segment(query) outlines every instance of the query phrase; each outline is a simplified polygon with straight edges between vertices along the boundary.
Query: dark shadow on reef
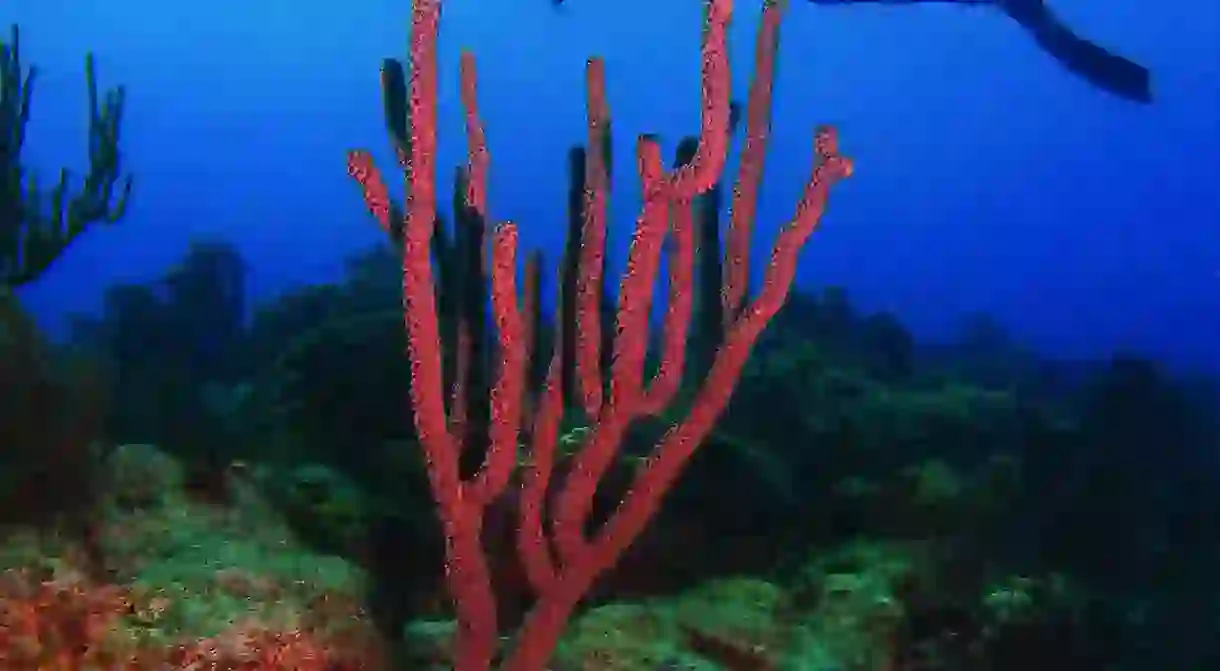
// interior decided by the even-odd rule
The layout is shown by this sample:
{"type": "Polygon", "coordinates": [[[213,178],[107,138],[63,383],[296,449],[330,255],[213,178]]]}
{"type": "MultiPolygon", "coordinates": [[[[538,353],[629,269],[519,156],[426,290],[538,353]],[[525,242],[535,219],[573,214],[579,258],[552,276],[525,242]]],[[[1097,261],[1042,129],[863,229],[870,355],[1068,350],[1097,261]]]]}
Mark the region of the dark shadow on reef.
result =
{"type": "MultiPolygon", "coordinates": [[[[919,668],[1029,668],[1035,664],[1060,668],[1180,668],[1209,653],[1218,541],[1215,389],[1200,381],[1173,378],[1153,361],[1127,354],[1096,362],[1055,362],[1022,349],[985,317],[970,321],[955,344],[921,345],[891,315],[860,313],[841,289],[795,295],[762,340],[725,416],[646,534],[600,585],[589,605],[678,595],[730,576],[754,575],[783,586],[792,613],[829,608],[842,580],[873,580],[892,563],[905,567],[885,579],[903,614],[887,646],[919,668]]],[[[308,548],[322,555],[343,557],[369,574],[372,609],[383,633],[394,639],[407,621],[447,614],[438,571],[441,555],[431,502],[405,406],[410,376],[403,364],[396,253],[378,249],[353,259],[345,281],[298,289],[259,307],[247,322],[234,283],[243,265],[230,246],[215,242],[197,244],[160,284],[117,288],[104,314],[77,327],[72,361],[89,355],[110,385],[79,388],[108,402],[100,444],[154,443],[183,463],[184,485],[192,498],[222,508],[238,504],[244,483],[251,483],[308,548]],[[139,354],[151,347],[160,353],[154,363],[139,354]]],[[[511,549],[512,502],[490,517],[486,534],[506,621],[511,624],[529,604],[511,549]]],[[[93,456],[41,451],[5,452],[7,475],[26,467],[39,488],[80,491],[93,456]]],[[[611,505],[664,422],[638,426],[598,496],[611,505]]],[[[59,373],[28,362],[4,380],[46,389],[59,373]]],[[[25,433],[16,445],[51,440],[9,396],[5,404],[25,433]]],[[[35,336],[15,321],[6,346],[28,358],[35,336]]],[[[82,408],[71,394],[47,395],[63,411],[82,408]]],[[[576,416],[564,426],[570,441],[579,439],[583,427],[576,416]]]]}

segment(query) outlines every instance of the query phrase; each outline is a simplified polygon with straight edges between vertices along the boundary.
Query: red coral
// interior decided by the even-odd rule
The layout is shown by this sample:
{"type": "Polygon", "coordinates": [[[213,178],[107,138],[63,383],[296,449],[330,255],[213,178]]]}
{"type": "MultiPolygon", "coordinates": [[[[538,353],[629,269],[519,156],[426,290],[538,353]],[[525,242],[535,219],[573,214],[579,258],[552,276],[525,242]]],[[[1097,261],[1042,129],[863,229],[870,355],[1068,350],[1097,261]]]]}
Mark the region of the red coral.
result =
{"type": "Polygon", "coordinates": [[[176,669],[231,669],[235,671],[271,671],[280,670],[307,671],[355,671],[370,668],[359,656],[340,653],[311,633],[302,630],[282,631],[266,630],[253,625],[236,627],[215,637],[204,639],[178,649],[170,657],[170,662],[176,669]]]}
{"type": "Polygon", "coordinates": [[[40,577],[27,570],[8,570],[0,578],[0,667],[13,670],[26,669],[75,671],[90,665],[111,665],[119,660],[107,640],[115,622],[130,610],[130,602],[124,590],[114,586],[94,586],[74,575],[64,578],[40,577]]]}
{"type": "MultiPolygon", "coordinates": [[[[783,1],[765,0],[747,116],[747,140],[734,197],[723,286],[724,336],[714,362],[691,399],[688,415],[672,425],[641,465],[619,505],[595,533],[588,533],[594,498],[633,422],[666,410],[679,390],[693,305],[691,295],[694,249],[692,201],[720,181],[729,148],[730,87],[727,45],[732,0],[707,0],[701,50],[701,117],[699,141],[693,157],[670,172],[664,169],[659,142],[648,136],[639,138],[636,155],[643,200],[620,285],[609,376],[601,368],[601,287],[604,271],[608,158],[601,150],[609,122],[603,61],[590,59],[586,72],[588,142],[574,323],[555,323],[557,343],[566,329],[575,329],[575,353],[555,346],[537,402],[525,402],[531,347],[532,300],[521,306],[517,284],[517,227],[509,221],[495,226],[484,259],[490,270],[490,300],[497,338],[486,452],[477,474],[466,478],[460,467],[465,409],[461,384],[452,385],[448,412],[431,244],[436,225],[437,39],[442,0],[414,0],[408,90],[411,142],[398,147],[410,194],[401,221],[394,221],[387,189],[367,151],[350,151],[347,170],[360,186],[369,210],[387,231],[401,230],[403,306],[411,371],[412,414],[445,538],[446,579],[458,620],[455,667],[464,671],[490,669],[501,631],[483,534],[488,509],[513,480],[522,428],[529,434],[529,458],[521,470],[517,548],[524,574],[537,598],[502,666],[509,671],[542,669],[579,601],[640,534],[724,408],[758,336],[785,301],[794,279],[799,252],[819,223],[831,185],[852,173],[852,163],[839,154],[834,129],[820,128],[814,140],[815,166],[789,224],[779,232],[758,293],[746,302],[750,236],[769,127],[770,95],[783,1]],[[563,357],[571,356],[589,430],[561,484],[553,487],[559,425],[564,414],[563,357]],[[658,371],[645,377],[656,277],[671,235],[669,290],[658,371]]],[[[461,96],[466,118],[468,184],[465,206],[485,221],[489,153],[478,107],[475,59],[468,51],[460,56],[461,96]]]]}
{"type": "Polygon", "coordinates": [[[102,668],[114,671],[185,671],[211,669],[242,671],[368,671],[387,667],[383,646],[354,603],[340,599],[322,598],[310,608],[296,629],[269,628],[257,622],[240,623],[214,637],[163,645],[124,635],[124,619],[165,609],[164,597],[147,599],[121,586],[93,584],[74,572],[66,577],[40,576],[29,570],[10,570],[0,575],[0,667],[8,671],[76,671],[87,668],[102,668]]]}

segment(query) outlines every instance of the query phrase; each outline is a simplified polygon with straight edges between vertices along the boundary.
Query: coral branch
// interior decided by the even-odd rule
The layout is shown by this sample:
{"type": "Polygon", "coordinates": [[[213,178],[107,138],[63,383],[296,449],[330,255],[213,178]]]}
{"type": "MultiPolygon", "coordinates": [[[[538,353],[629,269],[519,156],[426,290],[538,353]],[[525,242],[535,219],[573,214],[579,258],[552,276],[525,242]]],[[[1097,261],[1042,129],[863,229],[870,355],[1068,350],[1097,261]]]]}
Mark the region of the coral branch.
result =
{"type": "Polygon", "coordinates": [[[782,13],[777,0],[768,0],[764,10],[756,44],[756,63],[755,76],[750,86],[746,116],[746,137],[737,180],[732,194],[730,222],[727,238],[722,297],[724,316],[727,326],[740,310],[748,290],[750,237],[756,210],[758,191],[762,175],[766,144],[770,130],[770,115],[775,56],[778,45],[778,34],[782,13]]]}
{"type": "Polygon", "coordinates": [[[601,304],[604,281],[604,253],[606,242],[606,202],[608,187],[608,172],[604,152],[610,117],[606,100],[604,66],[600,59],[589,59],[586,70],[587,104],[587,139],[583,217],[577,286],[576,361],[576,379],[580,387],[586,416],[594,420],[600,414],[603,402],[603,383],[601,365],[601,304]]]}

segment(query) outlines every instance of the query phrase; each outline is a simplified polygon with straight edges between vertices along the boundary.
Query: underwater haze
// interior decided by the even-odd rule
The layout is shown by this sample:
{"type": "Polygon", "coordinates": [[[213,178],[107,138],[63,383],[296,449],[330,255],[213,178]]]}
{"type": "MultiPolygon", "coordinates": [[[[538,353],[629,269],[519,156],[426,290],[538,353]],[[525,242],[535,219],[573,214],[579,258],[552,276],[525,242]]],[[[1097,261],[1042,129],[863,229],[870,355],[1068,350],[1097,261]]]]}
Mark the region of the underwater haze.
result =
{"type": "MultiPolygon", "coordinates": [[[[922,338],[952,337],[968,314],[988,313],[1029,346],[1056,357],[1097,358],[1125,348],[1180,366],[1220,369],[1220,6],[1213,1],[1051,0],[1050,5],[1081,34],[1151,68],[1154,101],[1140,105],[1095,89],[1054,62],[1008,17],[987,6],[851,4],[827,6],[792,0],[783,29],[771,144],[758,219],[759,240],[768,240],[788,217],[811,160],[811,129],[817,123],[836,123],[857,175],[835,191],[826,220],[803,255],[797,282],[804,287],[842,285],[864,307],[893,311],[922,338]]],[[[152,2],[144,0],[7,0],[0,5],[0,25],[20,24],[24,60],[40,68],[24,161],[48,180],[62,165],[85,168],[83,53],[95,52],[102,86],[125,85],[128,97],[123,128],[124,167],[137,177],[130,213],[115,226],[91,230],[37,282],[22,288],[23,302],[51,332],[64,333],[67,314],[98,311],[108,285],[155,279],[197,239],[221,237],[236,243],[248,263],[255,303],[296,285],[338,278],[348,256],[383,239],[345,171],[345,150],[368,147],[382,166],[392,165],[381,114],[378,67],[384,57],[405,57],[410,3],[405,0],[152,2]]],[[[491,213],[519,222],[524,245],[560,250],[565,232],[566,150],[584,137],[583,69],[587,56],[604,55],[618,156],[630,156],[637,133],[657,133],[668,156],[679,138],[698,129],[699,3],[692,0],[568,0],[557,7],[547,0],[447,0],[441,29],[440,169],[444,178],[465,151],[456,87],[458,50],[473,49],[480,66],[480,95],[492,156],[491,213]]],[[[744,95],[760,2],[738,2],[732,30],[736,97],[744,95]]],[[[625,169],[612,197],[612,240],[624,243],[637,209],[639,184],[625,169]]]]}
{"type": "Polygon", "coordinates": [[[321,671],[829,670],[1150,671],[1220,670],[1220,152],[1220,4],[1215,0],[558,0],[0,0],[0,469],[0,671],[43,669],[321,671]]]}

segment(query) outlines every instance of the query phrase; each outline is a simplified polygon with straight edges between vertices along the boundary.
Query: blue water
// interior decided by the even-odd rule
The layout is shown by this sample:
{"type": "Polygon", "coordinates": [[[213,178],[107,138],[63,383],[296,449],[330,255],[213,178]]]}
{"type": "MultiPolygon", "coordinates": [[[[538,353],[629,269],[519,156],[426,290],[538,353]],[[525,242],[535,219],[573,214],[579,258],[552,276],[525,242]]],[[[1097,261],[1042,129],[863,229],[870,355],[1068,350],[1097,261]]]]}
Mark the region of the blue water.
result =
{"type": "MultiPolygon", "coordinates": [[[[1049,0],[1076,31],[1153,69],[1153,105],[1136,105],[1092,89],[1042,53],[1013,21],[992,9],[929,5],[820,7],[792,0],[782,35],[772,142],[757,226],[761,243],[787,218],[810,165],[810,127],[823,121],[840,125],[843,149],[856,160],[856,176],[836,188],[824,226],[807,247],[798,279],[802,286],[845,285],[866,308],[893,310],[922,337],[948,337],[968,313],[989,312],[1024,342],[1058,357],[1093,357],[1128,347],[1181,366],[1220,368],[1220,6],[1213,1],[1049,0]]],[[[40,282],[22,289],[25,302],[51,330],[63,332],[68,313],[97,310],[107,285],[159,277],[195,238],[221,236],[237,244],[249,262],[256,301],[296,284],[338,278],[345,257],[382,239],[343,168],[346,148],[367,146],[394,175],[383,126],[377,74],[381,57],[406,55],[408,1],[214,0],[203,2],[127,0],[8,0],[0,5],[0,24],[21,24],[24,58],[41,68],[25,160],[49,181],[61,165],[85,167],[84,52],[95,51],[103,84],[128,86],[123,150],[137,181],[131,212],[119,225],[87,234],[40,282]]],[[[546,0],[446,0],[442,25],[442,188],[465,151],[456,88],[458,50],[471,47],[481,63],[481,98],[492,154],[492,214],[519,222],[524,244],[558,250],[564,233],[566,148],[584,140],[582,72],[586,56],[605,55],[617,155],[612,238],[622,245],[635,214],[638,188],[628,162],[636,133],[660,133],[669,155],[676,140],[697,128],[699,3],[692,0],[569,0],[560,12],[546,0]]],[[[739,0],[733,32],[737,91],[745,92],[760,2],[739,0]]]]}

